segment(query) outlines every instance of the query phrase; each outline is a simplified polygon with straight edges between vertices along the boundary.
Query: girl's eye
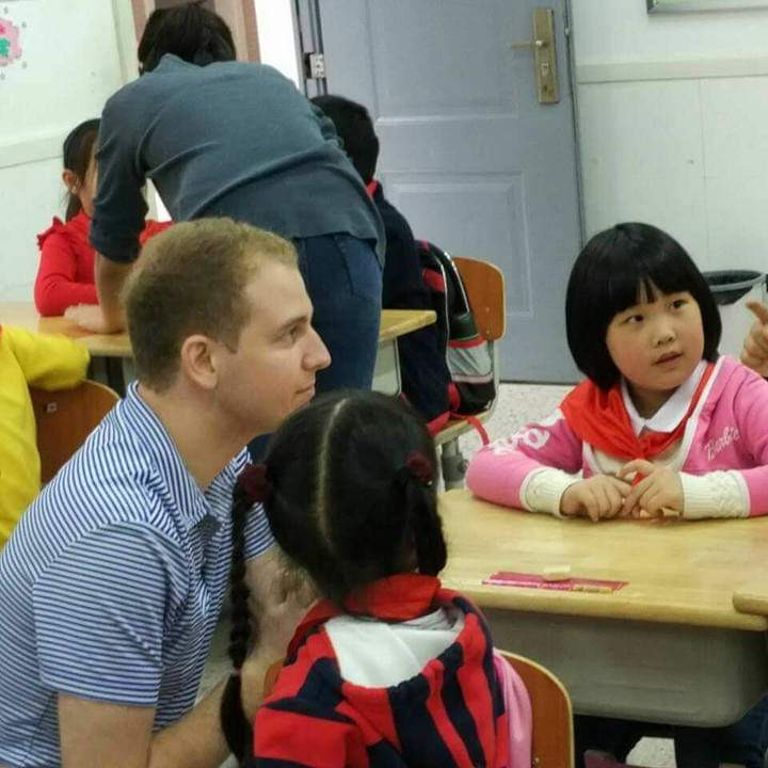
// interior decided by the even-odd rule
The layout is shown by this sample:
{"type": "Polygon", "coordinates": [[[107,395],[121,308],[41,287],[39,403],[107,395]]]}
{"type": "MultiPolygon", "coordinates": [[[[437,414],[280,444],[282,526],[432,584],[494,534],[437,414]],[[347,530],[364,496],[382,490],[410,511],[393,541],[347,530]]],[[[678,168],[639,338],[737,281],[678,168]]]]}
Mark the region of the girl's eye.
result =
{"type": "Polygon", "coordinates": [[[629,316],[624,319],[624,324],[637,324],[643,321],[643,316],[640,314],[635,314],[629,316]]]}
{"type": "Polygon", "coordinates": [[[687,300],[682,298],[674,300],[671,304],[672,309],[678,309],[686,305],[687,304],[687,300]]]}

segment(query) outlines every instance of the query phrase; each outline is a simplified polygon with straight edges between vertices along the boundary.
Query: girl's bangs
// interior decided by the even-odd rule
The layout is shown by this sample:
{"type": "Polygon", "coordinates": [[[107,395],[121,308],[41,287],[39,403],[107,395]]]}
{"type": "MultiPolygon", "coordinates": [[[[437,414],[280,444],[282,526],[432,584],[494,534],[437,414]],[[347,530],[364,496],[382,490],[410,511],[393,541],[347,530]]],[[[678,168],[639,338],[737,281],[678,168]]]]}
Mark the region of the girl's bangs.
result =
{"type": "Polygon", "coordinates": [[[654,299],[656,293],[668,294],[694,290],[694,281],[684,263],[677,259],[671,258],[664,252],[649,257],[636,254],[627,254],[615,264],[608,276],[606,298],[612,316],[623,311],[632,306],[654,299]]]}

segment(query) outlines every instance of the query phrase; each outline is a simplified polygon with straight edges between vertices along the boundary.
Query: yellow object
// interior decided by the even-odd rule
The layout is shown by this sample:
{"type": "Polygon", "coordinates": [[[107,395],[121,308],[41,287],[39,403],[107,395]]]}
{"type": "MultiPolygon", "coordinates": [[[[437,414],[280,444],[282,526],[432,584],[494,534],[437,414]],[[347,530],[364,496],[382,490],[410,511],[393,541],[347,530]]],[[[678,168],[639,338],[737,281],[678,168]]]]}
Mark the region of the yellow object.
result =
{"type": "Polygon", "coordinates": [[[46,336],[13,327],[1,326],[0,331],[0,548],[4,545],[23,512],[40,490],[40,459],[37,451],[35,418],[29,392],[29,385],[48,390],[66,389],[74,386],[84,379],[89,360],[88,350],[76,341],[60,336],[46,336]]]}

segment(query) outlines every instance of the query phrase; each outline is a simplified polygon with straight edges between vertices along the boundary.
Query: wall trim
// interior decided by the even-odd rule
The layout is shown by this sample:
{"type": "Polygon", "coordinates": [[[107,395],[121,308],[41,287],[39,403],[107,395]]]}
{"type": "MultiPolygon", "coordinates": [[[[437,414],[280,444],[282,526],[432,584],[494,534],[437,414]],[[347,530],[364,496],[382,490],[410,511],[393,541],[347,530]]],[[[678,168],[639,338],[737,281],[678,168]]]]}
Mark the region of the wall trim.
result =
{"type": "Polygon", "coordinates": [[[32,137],[26,137],[20,140],[0,143],[0,168],[5,168],[52,159],[61,159],[62,144],[67,134],[65,130],[44,132],[32,137]]]}
{"type": "Polygon", "coordinates": [[[756,56],[747,58],[736,58],[732,57],[657,61],[650,60],[603,63],[576,64],[576,80],[578,84],[591,84],[617,82],[741,77],[764,76],[768,75],[768,56],[756,56]]]}

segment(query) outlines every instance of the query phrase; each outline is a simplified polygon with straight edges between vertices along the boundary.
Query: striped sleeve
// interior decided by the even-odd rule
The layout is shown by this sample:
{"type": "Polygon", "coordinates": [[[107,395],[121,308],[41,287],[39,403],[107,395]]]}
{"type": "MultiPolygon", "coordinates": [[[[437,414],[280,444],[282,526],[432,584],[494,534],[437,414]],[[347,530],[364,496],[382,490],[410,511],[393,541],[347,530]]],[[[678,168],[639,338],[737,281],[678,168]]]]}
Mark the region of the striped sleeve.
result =
{"type": "Polygon", "coordinates": [[[246,525],[245,536],[246,542],[245,553],[246,561],[255,558],[267,551],[275,544],[275,541],[262,504],[257,504],[250,511],[246,525]]]}
{"type": "Polygon", "coordinates": [[[93,700],[139,706],[156,706],[162,674],[164,622],[171,621],[184,596],[189,580],[183,556],[170,541],[145,525],[137,523],[116,523],[97,529],[67,547],[38,578],[33,588],[34,627],[42,682],[57,691],[93,700]]]}

